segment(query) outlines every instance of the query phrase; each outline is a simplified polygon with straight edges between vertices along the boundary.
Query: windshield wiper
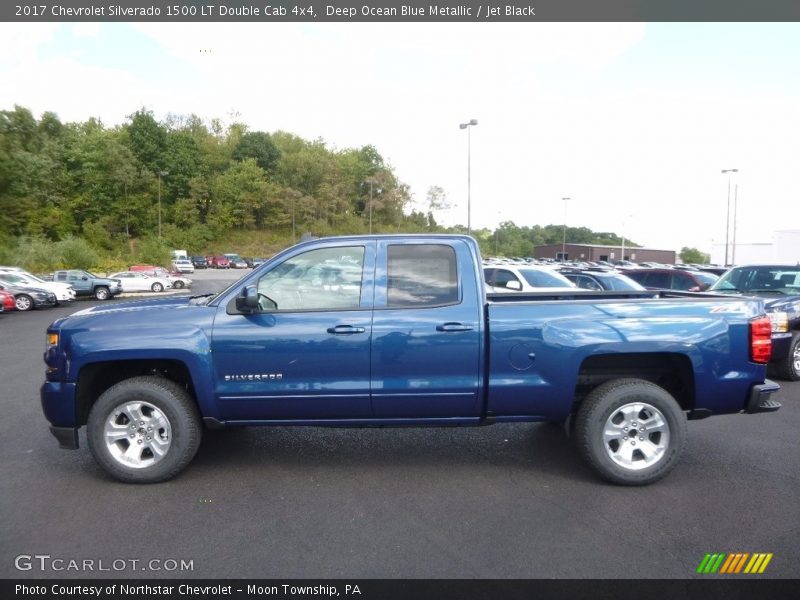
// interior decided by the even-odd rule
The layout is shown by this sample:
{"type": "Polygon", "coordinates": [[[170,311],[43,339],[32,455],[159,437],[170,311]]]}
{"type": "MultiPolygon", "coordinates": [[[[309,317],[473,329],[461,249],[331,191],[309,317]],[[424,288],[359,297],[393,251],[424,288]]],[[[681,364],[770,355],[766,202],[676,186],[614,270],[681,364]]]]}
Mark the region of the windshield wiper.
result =
{"type": "Polygon", "coordinates": [[[207,293],[205,294],[194,295],[189,297],[190,302],[193,304],[201,304],[201,302],[191,302],[192,301],[203,299],[208,299],[203,303],[206,304],[217,294],[215,293],[207,293]]]}
{"type": "Polygon", "coordinates": [[[748,290],[748,292],[753,293],[773,293],[783,295],[787,295],[786,293],[778,289],[766,288],[768,289],[754,289],[748,290]]]}

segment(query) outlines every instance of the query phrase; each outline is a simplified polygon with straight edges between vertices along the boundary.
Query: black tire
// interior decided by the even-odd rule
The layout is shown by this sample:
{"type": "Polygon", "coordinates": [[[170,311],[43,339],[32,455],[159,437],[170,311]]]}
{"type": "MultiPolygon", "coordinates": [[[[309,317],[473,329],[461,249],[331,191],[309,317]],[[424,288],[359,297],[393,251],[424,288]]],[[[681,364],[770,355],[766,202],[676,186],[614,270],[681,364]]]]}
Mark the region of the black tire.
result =
{"type": "Polygon", "coordinates": [[[104,286],[99,286],[95,288],[94,295],[97,300],[103,301],[109,299],[111,296],[108,288],[104,286]]]}
{"type": "Polygon", "coordinates": [[[800,333],[795,332],[793,336],[787,355],[779,362],[774,363],[774,371],[777,378],[789,381],[800,381],[800,333]]]}
{"type": "Polygon", "coordinates": [[[34,307],[34,302],[31,296],[24,294],[19,294],[15,296],[15,306],[18,311],[31,311],[34,307]]]}
{"type": "Polygon", "coordinates": [[[157,282],[154,282],[151,287],[151,291],[158,293],[163,291],[164,287],[161,283],[157,282]]]}
{"type": "Polygon", "coordinates": [[[604,383],[592,390],[579,407],[575,420],[574,432],[579,451],[588,464],[604,479],[613,483],[632,486],[647,485],[664,477],[674,468],[681,456],[687,438],[687,420],[683,411],[674,398],[664,389],[652,383],[639,379],[618,379],[604,383]],[[620,431],[620,439],[606,440],[606,427],[620,431]],[[657,428],[654,423],[658,416],[663,417],[664,427],[657,428]],[[641,404],[646,408],[636,413],[632,404],[641,404]],[[626,453],[630,453],[630,466],[619,464],[626,461],[626,453]],[[630,437],[631,423],[634,427],[635,435],[630,437]],[[652,464],[647,465],[648,460],[652,460],[652,464]]]}
{"type": "Polygon", "coordinates": [[[104,392],[93,405],[89,414],[87,426],[87,441],[94,458],[107,473],[119,481],[134,483],[157,483],[173,478],[189,464],[198,450],[202,435],[201,419],[196,404],[190,395],[179,384],[160,377],[141,376],[125,380],[116,384],[104,392]],[[127,404],[141,402],[152,406],[162,413],[170,427],[169,446],[163,456],[153,464],[137,467],[128,466],[114,456],[106,439],[105,428],[114,413],[119,414],[127,404]]]}
{"type": "Polygon", "coordinates": [[[184,283],[181,281],[177,281],[173,283],[173,288],[177,289],[181,289],[184,288],[184,283]]]}

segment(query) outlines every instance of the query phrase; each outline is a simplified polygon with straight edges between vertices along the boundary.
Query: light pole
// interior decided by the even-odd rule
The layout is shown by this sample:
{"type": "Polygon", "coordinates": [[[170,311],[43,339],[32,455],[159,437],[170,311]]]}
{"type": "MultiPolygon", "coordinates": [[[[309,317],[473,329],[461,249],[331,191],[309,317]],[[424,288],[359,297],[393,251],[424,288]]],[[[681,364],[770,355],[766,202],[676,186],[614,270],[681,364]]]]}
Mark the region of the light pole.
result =
{"type": "Polygon", "coordinates": [[[562,244],[561,263],[565,262],[566,258],[566,253],[565,249],[566,243],[567,216],[567,202],[572,199],[569,197],[562,197],[561,199],[564,203],[564,222],[563,231],[562,244]]]}
{"type": "Polygon", "coordinates": [[[468,198],[467,197],[468,217],[468,235],[471,235],[471,137],[470,128],[477,125],[478,121],[476,119],[472,119],[466,123],[462,123],[459,125],[460,129],[467,129],[468,135],[468,161],[467,170],[468,188],[467,192],[468,198]]]}
{"type": "Polygon", "coordinates": [[[164,170],[157,171],[158,179],[158,236],[160,241],[162,234],[162,222],[161,199],[161,181],[162,177],[169,175],[169,171],[164,170]]]}
{"type": "Polygon", "coordinates": [[[731,256],[731,266],[735,266],[736,241],[737,227],[737,216],[738,194],[738,183],[734,183],[734,197],[733,220],[732,247],[731,256]]]}
{"type": "Polygon", "coordinates": [[[738,169],[726,169],[721,171],[722,173],[728,175],[727,205],[726,216],[725,248],[725,261],[724,265],[726,268],[729,264],[728,260],[729,246],[730,218],[730,195],[731,173],[738,173],[738,169]]]}

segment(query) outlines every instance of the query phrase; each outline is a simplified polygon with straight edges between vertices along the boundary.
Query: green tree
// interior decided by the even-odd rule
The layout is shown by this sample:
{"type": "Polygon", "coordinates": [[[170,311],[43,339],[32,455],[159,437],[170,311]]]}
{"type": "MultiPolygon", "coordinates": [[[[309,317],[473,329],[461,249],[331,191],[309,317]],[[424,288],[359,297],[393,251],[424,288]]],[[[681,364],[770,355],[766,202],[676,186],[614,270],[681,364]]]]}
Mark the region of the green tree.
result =
{"type": "Polygon", "coordinates": [[[683,263],[693,263],[704,264],[710,262],[710,256],[693,247],[682,247],[679,256],[683,263]]]}

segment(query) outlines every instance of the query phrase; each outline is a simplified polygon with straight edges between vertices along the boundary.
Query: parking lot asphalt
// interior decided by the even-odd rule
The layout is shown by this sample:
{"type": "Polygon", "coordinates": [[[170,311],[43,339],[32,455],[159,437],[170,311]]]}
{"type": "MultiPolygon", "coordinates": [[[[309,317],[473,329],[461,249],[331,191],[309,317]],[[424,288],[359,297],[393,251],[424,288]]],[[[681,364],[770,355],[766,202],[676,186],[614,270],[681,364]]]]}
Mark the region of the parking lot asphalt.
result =
{"type": "MultiPolygon", "coordinates": [[[[723,416],[689,423],[689,444],[679,465],[665,480],[644,488],[623,488],[601,482],[584,464],[560,428],[543,424],[498,425],[476,428],[254,428],[206,432],[199,453],[187,470],[172,481],[155,485],[125,485],[109,479],[91,459],[82,430],[80,451],[59,450],[42,414],[38,394],[43,377],[44,330],[50,321],[95,303],[81,300],[71,306],[0,316],[0,515],[0,577],[454,578],[689,578],[708,552],[769,552],[775,555],[762,578],[800,576],[800,383],[782,383],[779,413],[723,416]],[[39,554],[66,561],[94,560],[91,570],[16,569],[16,556],[39,554]],[[192,569],[168,571],[169,559],[190,562],[192,569]]],[[[193,294],[219,290],[241,272],[196,272],[193,294]]]]}

